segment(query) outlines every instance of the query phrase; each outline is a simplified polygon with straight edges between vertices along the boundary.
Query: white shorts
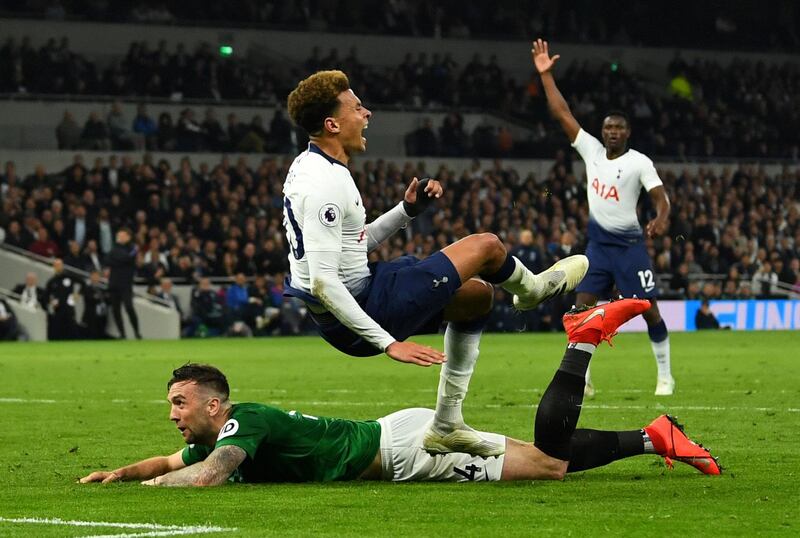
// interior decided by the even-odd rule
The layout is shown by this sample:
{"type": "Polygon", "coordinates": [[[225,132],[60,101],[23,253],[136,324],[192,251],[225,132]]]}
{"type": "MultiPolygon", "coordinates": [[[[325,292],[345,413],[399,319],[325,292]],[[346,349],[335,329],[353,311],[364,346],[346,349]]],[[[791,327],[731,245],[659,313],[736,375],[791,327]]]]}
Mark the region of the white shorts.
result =
{"type": "MultiPolygon", "coordinates": [[[[429,454],[423,447],[423,437],[434,417],[434,410],[422,408],[414,408],[399,411],[377,420],[382,428],[380,443],[382,466],[382,479],[390,481],[495,481],[500,480],[504,460],[504,456],[484,458],[463,453],[429,454]]],[[[505,445],[505,436],[493,433],[479,432],[487,440],[505,445]]]]}

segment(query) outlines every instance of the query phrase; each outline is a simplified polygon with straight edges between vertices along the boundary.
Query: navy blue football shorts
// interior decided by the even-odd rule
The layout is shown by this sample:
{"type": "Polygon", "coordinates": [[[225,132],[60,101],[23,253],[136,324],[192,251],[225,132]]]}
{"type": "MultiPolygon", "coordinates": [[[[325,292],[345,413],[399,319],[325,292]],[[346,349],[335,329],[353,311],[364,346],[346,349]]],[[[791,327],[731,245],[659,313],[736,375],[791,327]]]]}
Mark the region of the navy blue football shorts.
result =
{"type": "Polygon", "coordinates": [[[658,296],[655,275],[650,258],[643,242],[630,245],[620,245],[596,242],[590,240],[585,253],[589,260],[589,269],[585,277],[576,288],[577,293],[589,293],[601,298],[609,298],[615,287],[624,297],[653,298],[658,296]]]}
{"type": "MultiPolygon", "coordinates": [[[[455,267],[445,254],[438,252],[423,260],[410,256],[404,256],[391,261],[370,264],[372,278],[368,287],[356,299],[367,314],[400,342],[413,335],[437,333],[443,320],[443,311],[461,285],[460,277],[455,267]]],[[[380,349],[365,341],[339,322],[331,313],[311,315],[323,338],[340,351],[353,356],[370,356],[384,353],[380,349]]]]}

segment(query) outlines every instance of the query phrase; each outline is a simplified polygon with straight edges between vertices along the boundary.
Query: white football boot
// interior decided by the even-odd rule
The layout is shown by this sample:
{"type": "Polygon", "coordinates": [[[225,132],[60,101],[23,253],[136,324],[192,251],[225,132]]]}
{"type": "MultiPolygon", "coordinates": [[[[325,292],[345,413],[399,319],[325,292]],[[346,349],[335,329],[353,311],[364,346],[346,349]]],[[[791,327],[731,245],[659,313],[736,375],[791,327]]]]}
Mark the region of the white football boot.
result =
{"type": "Polygon", "coordinates": [[[514,295],[513,300],[514,307],[520,311],[531,310],[543,302],[555,296],[573,291],[584,277],[589,267],[589,262],[587,257],[583,255],[574,255],[560,260],[549,268],[536,275],[536,284],[530,292],[524,296],[514,295]]]}

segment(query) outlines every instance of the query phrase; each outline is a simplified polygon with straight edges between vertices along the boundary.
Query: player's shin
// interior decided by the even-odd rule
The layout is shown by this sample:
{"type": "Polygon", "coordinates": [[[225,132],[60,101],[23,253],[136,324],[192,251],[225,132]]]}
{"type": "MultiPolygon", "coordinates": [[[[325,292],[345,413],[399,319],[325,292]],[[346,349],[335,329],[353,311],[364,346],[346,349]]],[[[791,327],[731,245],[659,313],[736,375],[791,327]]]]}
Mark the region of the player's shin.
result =
{"type": "Polygon", "coordinates": [[[423,445],[426,450],[433,453],[463,452],[482,457],[498,456],[504,453],[505,446],[482,436],[464,423],[461,409],[478,356],[480,335],[485,318],[466,324],[449,323],[445,336],[445,350],[448,360],[441,369],[435,416],[423,439],[423,445]]]}
{"type": "Polygon", "coordinates": [[[465,327],[450,322],[447,327],[444,339],[445,354],[449,360],[441,367],[434,423],[434,427],[444,433],[463,425],[462,404],[467,392],[470,380],[479,355],[479,346],[481,334],[480,327],[468,332],[465,327]]]}
{"type": "Polygon", "coordinates": [[[645,453],[645,435],[642,430],[624,431],[604,431],[585,429],[576,429],[572,436],[569,453],[569,465],[567,469],[568,473],[581,471],[605,465],[617,460],[645,453]]]}
{"type": "Polygon", "coordinates": [[[582,405],[584,389],[584,377],[593,353],[596,348],[595,344],[578,342],[569,344],[558,370],[540,401],[535,420],[534,439],[535,446],[551,457],[566,461],[570,459],[570,451],[571,439],[575,431],[582,405]]]}

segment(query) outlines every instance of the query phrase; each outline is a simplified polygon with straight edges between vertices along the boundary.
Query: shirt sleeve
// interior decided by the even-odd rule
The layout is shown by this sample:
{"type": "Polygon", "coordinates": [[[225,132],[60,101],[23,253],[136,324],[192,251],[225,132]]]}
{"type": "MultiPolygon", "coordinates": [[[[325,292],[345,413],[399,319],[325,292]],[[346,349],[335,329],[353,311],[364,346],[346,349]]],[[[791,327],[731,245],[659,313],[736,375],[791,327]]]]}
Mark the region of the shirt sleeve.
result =
{"type": "Polygon", "coordinates": [[[259,446],[264,441],[269,439],[271,429],[265,419],[254,413],[238,413],[237,416],[228,420],[220,430],[215,447],[216,448],[224,446],[237,446],[243,449],[247,454],[250,459],[254,459],[259,446]]]}
{"type": "Polygon", "coordinates": [[[328,183],[311,190],[304,195],[302,215],[302,227],[303,239],[306,251],[329,252],[340,252],[342,247],[342,228],[343,212],[346,208],[346,201],[345,190],[337,185],[333,178],[325,178],[328,183]]]}
{"type": "Polygon", "coordinates": [[[206,459],[212,450],[208,447],[203,445],[190,444],[182,450],[182,457],[183,463],[187,466],[197,463],[206,459]]]}
{"type": "Polygon", "coordinates": [[[649,191],[656,187],[663,185],[663,183],[659,176],[652,160],[642,154],[642,160],[640,177],[640,181],[645,190],[649,191]]]}
{"type": "Polygon", "coordinates": [[[575,148],[584,160],[591,159],[597,151],[603,149],[603,145],[598,139],[591,135],[581,128],[571,146],[575,148]]]}

